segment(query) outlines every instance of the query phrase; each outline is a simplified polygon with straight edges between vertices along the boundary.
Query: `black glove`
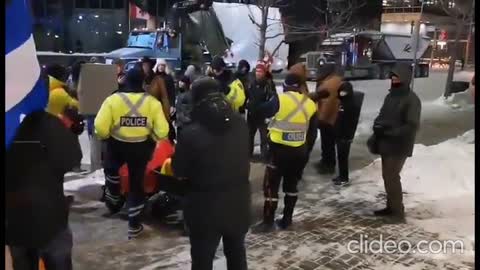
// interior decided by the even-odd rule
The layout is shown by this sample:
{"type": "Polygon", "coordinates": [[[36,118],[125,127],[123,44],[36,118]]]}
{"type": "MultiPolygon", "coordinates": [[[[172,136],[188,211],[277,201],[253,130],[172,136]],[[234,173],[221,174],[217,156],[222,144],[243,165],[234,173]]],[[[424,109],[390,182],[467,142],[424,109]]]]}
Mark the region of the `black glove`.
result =
{"type": "Polygon", "coordinates": [[[64,116],[70,119],[72,122],[70,129],[74,134],[79,135],[83,133],[85,125],[83,116],[79,114],[77,109],[73,107],[67,107],[64,112],[64,116]]]}
{"type": "Polygon", "coordinates": [[[391,127],[391,126],[384,123],[378,122],[376,123],[374,123],[373,129],[374,133],[377,137],[380,136],[384,136],[386,131],[388,131],[391,127]]]}

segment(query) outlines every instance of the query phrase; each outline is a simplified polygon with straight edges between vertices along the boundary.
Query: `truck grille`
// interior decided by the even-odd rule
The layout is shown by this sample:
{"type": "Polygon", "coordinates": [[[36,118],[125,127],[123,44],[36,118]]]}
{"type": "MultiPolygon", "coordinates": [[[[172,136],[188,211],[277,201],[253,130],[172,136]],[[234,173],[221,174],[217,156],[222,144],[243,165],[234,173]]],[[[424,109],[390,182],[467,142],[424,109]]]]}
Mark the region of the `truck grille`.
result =
{"type": "Polygon", "coordinates": [[[318,57],[319,59],[319,55],[315,54],[309,54],[311,55],[307,55],[307,69],[312,69],[316,68],[318,57]]]}

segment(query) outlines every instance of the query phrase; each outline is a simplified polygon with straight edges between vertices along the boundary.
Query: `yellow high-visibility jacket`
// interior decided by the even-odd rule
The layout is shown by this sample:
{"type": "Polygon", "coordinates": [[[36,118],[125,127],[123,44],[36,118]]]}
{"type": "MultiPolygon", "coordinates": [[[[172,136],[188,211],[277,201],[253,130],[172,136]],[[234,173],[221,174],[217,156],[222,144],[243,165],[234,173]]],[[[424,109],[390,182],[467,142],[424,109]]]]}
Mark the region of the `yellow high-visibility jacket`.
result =
{"type": "Polygon", "coordinates": [[[232,107],[234,111],[238,112],[239,110],[244,104],[246,100],[245,90],[242,82],[238,79],[236,79],[229,85],[230,89],[229,93],[226,96],[226,98],[229,103],[232,107]]]}
{"type": "Polygon", "coordinates": [[[141,142],[145,141],[150,137],[156,141],[167,137],[169,132],[169,125],[166,119],[160,102],[152,96],[146,93],[126,93],[120,92],[109,96],[103,103],[95,119],[94,125],[96,135],[101,139],[106,139],[110,137],[120,141],[129,142],[141,142]]]}
{"type": "Polygon", "coordinates": [[[275,143],[293,147],[298,147],[305,144],[310,120],[317,110],[316,105],[308,96],[297,92],[289,91],[278,95],[279,103],[279,109],[268,126],[270,140],[275,143]]]}
{"type": "Polygon", "coordinates": [[[58,80],[51,76],[49,76],[49,97],[47,106],[46,111],[52,114],[57,116],[64,113],[64,110],[68,107],[73,107],[78,109],[79,105],[78,101],[70,96],[65,89],[65,83],[58,80]]]}

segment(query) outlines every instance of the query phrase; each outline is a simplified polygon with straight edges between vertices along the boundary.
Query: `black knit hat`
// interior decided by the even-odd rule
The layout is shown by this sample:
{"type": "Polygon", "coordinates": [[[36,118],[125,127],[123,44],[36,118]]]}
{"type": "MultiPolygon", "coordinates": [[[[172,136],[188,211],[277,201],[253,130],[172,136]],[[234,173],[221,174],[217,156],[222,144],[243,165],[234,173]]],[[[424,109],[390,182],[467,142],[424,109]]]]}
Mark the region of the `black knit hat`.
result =
{"type": "Polygon", "coordinates": [[[148,63],[153,67],[155,65],[156,61],[146,56],[142,57],[142,58],[140,62],[143,63],[148,63]]]}
{"type": "Polygon", "coordinates": [[[67,69],[61,65],[57,64],[49,64],[45,69],[45,73],[50,76],[53,77],[58,80],[64,82],[67,80],[68,74],[67,69]]]}
{"type": "Polygon", "coordinates": [[[226,63],[224,62],[223,58],[219,56],[215,56],[212,61],[211,65],[212,69],[216,70],[220,70],[225,68],[226,67],[226,63]]]}
{"type": "Polygon", "coordinates": [[[144,76],[143,72],[140,68],[136,67],[134,67],[129,70],[126,75],[126,84],[129,91],[135,92],[139,91],[143,91],[143,86],[144,76]]]}
{"type": "Polygon", "coordinates": [[[207,77],[203,77],[194,81],[192,85],[192,94],[193,102],[196,103],[200,101],[210,94],[218,92],[220,92],[221,87],[219,83],[215,80],[211,78],[207,77]]]}
{"type": "Polygon", "coordinates": [[[290,73],[286,75],[283,85],[285,90],[298,90],[300,89],[301,81],[301,77],[296,74],[295,74],[290,73]]]}
{"type": "Polygon", "coordinates": [[[237,71],[244,74],[248,73],[250,70],[250,66],[248,62],[249,61],[244,60],[240,60],[238,64],[237,71]]]}

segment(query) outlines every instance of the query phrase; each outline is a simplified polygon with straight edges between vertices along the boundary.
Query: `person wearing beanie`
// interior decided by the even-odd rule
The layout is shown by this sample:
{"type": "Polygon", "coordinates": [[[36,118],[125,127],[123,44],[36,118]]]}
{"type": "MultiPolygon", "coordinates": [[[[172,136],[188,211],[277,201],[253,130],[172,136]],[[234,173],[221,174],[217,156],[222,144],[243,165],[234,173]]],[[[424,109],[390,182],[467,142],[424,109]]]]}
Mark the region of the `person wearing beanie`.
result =
{"type": "Polygon", "coordinates": [[[189,233],[191,252],[192,269],[211,269],[217,247],[222,239],[228,269],[248,270],[245,247],[245,236],[249,229],[251,208],[251,194],[249,180],[250,166],[248,148],[248,134],[247,125],[240,115],[234,112],[219,89],[220,85],[213,79],[207,77],[197,79],[192,85],[191,93],[194,105],[191,124],[185,126],[179,135],[178,140],[172,160],[173,175],[188,182],[188,188],[186,192],[184,214],[189,233]]]}
{"type": "Polygon", "coordinates": [[[238,64],[237,69],[235,73],[235,77],[241,81],[244,87],[244,89],[248,89],[249,88],[250,78],[249,79],[250,71],[250,64],[245,60],[240,60],[238,64]]]}
{"type": "Polygon", "coordinates": [[[319,66],[318,68],[316,92],[309,94],[313,98],[318,92],[327,91],[329,94],[328,98],[316,100],[318,108],[317,114],[318,120],[318,127],[320,131],[321,139],[321,161],[316,165],[317,171],[321,174],[333,174],[335,171],[336,162],[335,141],[335,134],[334,127],[338,113],[339,105],[340,102],[338,98],[338,90],[342,84],[342,78],[336,72],[335,64],[331,64],[327,63],[319,66]]]}
{"type": "Polygon", "coordinates": [[[307,71],[306,66],[302,63],[298,63],[290,67],[288,72],[291,73],[298,75],[301,79],[301,89],[302,93],[307,94],[308,96],[309,92],[307,84],[307,71]]]}
{"type": "Polygon", "coordinates": [[[144,75],[145,88],[148,89],[154,78],[154,69],[153,69],[156,63],[155,60],[151,59],[150,58],[145,56],[140,61],[144,75]]]}
{"type": "Polygon", "coordinates": [[[53,64],[46,67],[45,71],[48,76],[49,80],[49,97],[48,104],[46,110],[53,115],[58,116],[62,114],[67,108],[71,107],[78,108],[79,104],[77,100],[70,96],[66,90],[67,70],[62,66],[57,64],[53,64]]]}
{"type": "Polygon", "coordinates": [[[175,104],[170,103],[169,95],[167,89],[167,84],[165,80],[159,75],[155,75],[153,72],[153,64],[151,60],[145,57],[140,63],[141,69],[144,73],[144,88],[150,95],[154,96],[157,100],[161,102],[165,117],[166,117],[168,122],[171,122],[170,116],[171,106],[175,104]]]}
{"type": "Polygon", "coordinates": [[[305,160],[307,157],[308,144],[312,144],[313,133],[316,133],[316,121],[315,117],[316,107],[315,103],[306,95],[301,92],[301,78],[295,74],[287,74],[283,84],[284,92],[275,96],[268,102],[263,110],[266,117],[273,117],[268,127],[269,132],[268,137],[270,143],[268,164],[265,169],[265,174],[263,187],[265,196],[263,217],[263,221],[254,227],[253,232],[269,232],[275,229],[274,225],[275,213],[278,203],[278,194],[280,185],[283,180],[284,204],[283,217],[275,222],[280,229],[285,229],[291,226],[294,209],[298,198],[298,188],[297,190],[298,177],[303,169],[305,160]]]}
{"type": "Polygon", "coordinates": [[[175,89],[175,82],[173,77],[172,77],[170,69],[165,59],[157,59],[156,65],[154,67],[155,76],[158,76],[163,79],[167,91],[169,102],[171,107],[174,107],[175,103],[176,92],[175,89]]]}
{"type": "Polygon", "coordinates": [[[267,77],[267,70],[265,64],[262,62],[258,62],[255,69],[255,76],[249,88],[247,89],[246,96],[247,121],[249,128],[250,150],[251,157],[253,157],[255,133],[256,134],[258,130],[260,134],[260,140],[261,160],[265,162],[268,150],[268,143],[267,132],[268,134],[266,119],[263,115],[259,113],[259,108],[265,103],[272,99],[277,94],[275,85],[273,81],[267,77]]]}
{"type": "Polygon", "coordinates": [[[236,78],[231,71],[226,69],[226,64],[223,59],[223,58],[219,56],[215,56],[212,61],[211,66],[212,73],[213,77],[220,85],[219,91],[226,96],[227,100],[234,110],[234,111],[239,112],[244,105],[246,97],[245,90],[244,86],[240,79],[236,78]]]}
{"type": "Polygon", "coordinates": [[[187,124],[191,122],[191,113],[193,105],[192,97],[190,89],[191,85],[189,77],[184,75],[180,79],[178,83],[178,91],[179,93],[176,100],[176,117],[175,122],[177,129],[177,136],[181,132],[182,128],[187,124]]]}
{"type": "Polygon", "coordinates": [[[339,175],[332,180],[334,184],[342,186],[348,184],[350,180],[349,177],[349,159],[350,147],[355,135],[363,101],[364,94],[361,92],[354,91],[351,83],[344,81],[338,91],[338,98],[340,102],[340,106],[337,118],[334,127],[339,173],[339,175]]]}
{"type": "MultiPolygon", "coordinates": [[[[129,192],[126,200],[128,211],[128,239],[136,238],[144,229],[139,218],[145,203],[145,198],[143,182],[147,164],[152,155],[156,141],[167,138],[169,131],[169,125],[163,112],[161,103],[154,97],[146,93],[143,88],[144,80],[144,72],[137,66],[128,71],[126,77],[126,87],[109,96],[103,103],[95,119],[94,125],[96,135],[107,143],[107,154],[112,164],[127,164],[129,171],[129,192]]],[[[120,211],[124,202],[120,194],[120,179],[107,179],[105,189],[105,202],[112,214],[120,211]]]]}

